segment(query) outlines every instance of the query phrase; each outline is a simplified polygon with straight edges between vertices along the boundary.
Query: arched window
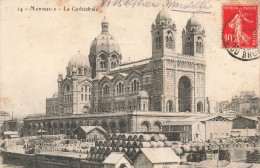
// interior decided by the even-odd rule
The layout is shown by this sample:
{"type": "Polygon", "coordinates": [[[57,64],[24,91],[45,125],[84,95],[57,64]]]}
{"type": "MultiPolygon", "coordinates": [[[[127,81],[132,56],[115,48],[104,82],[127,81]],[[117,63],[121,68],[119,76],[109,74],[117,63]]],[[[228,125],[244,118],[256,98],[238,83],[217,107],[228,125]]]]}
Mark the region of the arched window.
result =
{"type": "Polygon", "coordinates": [[[64,101],[71,101],[71,99],[70,99],[72,95],[71,90],[71,88],[69,84],[67,84],[65,85],[63,91],[64,89],[64,101]]]}
{"type": "Polygon", "coordinates": [[[115,68],[117,64],[116,62],[111,62],[111,68],[115,68]]]}
{"type": "Polygon", "coordinates": [[[134,92],[138,92],[140,88],[140,83],[138,79],[134,79],[132,80],[130,86],[131,84],[131,91],[134,92]]]}
{"type": "Polygon", "coordinates": [[[200,100],[197,104],[197,112],[203,112],[203,104],[200,100]]]}
{"type": "Polygon", "coordinates": [[[70,76],[70,70],[71,69],[67,68],[67,76],[70,76]]]}
{"type": "Polygon", "coordinates": [[[106,84],[102,87],[102,91],[103,95],[107,95],[110,94],[110,88],[108,84],[106,84]]]}
{"type": "Polygon", "coordinates": [[[166,111],[169,112],[173,112],[173,102],[170,100],[169,100],[166,105],[167,107],[166,111]]]}
{"type": "Polygon", "coordinates": [[[193,45],[192,47],[192,42],[190,38],[191,37],[188,37],[185,42],[186,46],[185,47],[185,51],[186,55],[192,55],[193,45]]]}
{"type": "Polygon", "coordinates": [[[172,32],[170,31],[168,31],[166,37],[166,48],[170,49],[174,49],[173,36],[172,32]]]}
{"type": "Polygon", "coordinates": [[[78,68],[78,74],[81,75],[82,73],[82,72],[81,68],[78,68]]]}
{"type": "Polygon", "coordinates": [[[111,60],[111,68],[115,68],[118,64],[118,59],[116,55],[112,55],[111,60]]]}
{"type": "Polygon", "coordinates": [[[162,126],[161,122],[157,121],[153,124],[152,131],[155,132],[160,132],[162,128],[162,126]]]}
{"type": "Polygon", "coordinates": [[[162,49],[162,38],[163,37],[159,36],[159,49],[162,49]]]}
{"type": "Polygon", "coordinates": [[[157,50],[158,50],[162,48],[162,42],[161,44],[162,40],[159,32],[158,31],[155,35],[155,46],[157,50]]]}
{"type": "Polygon", "coordinates": [[[85,105],[87,106],[84,106],[83,111],[84,113],[88,113],[89,111],[89,106],[85,105]]]}
{"type": "Polygon", "coordinates": [[[142,121],[141,127],[141,131],[144,132],[149,132],[150,130],[150,123],[148,121],[144,121],[143,123],[142,121]]]}
{"type": "Polygon", "coordinates": [[[197,38],[196,47],[196,51],[198,54],[202,54],[203,52],[203,42],[201,37],[199,37],[197,38]]]}
{"type": "Polygon", "coordinates": [[[124,94],[124,83],[120,81],[120,83],[119,81],[116,85],[116,91],[117,95],[121,95],[124,94]]]}
{"type": "Polygon", "coordinates": [[[142,105],[142,111],[147,111],[147,102],[143,102],[142,105]]]}
{"type": "Polygon", "coordinates": [[[101,65],[99,65],[101,69],[107,68],[107,59],[106,55],[102,54],[100,56],[100,63],[99,64],[101,65]]]}

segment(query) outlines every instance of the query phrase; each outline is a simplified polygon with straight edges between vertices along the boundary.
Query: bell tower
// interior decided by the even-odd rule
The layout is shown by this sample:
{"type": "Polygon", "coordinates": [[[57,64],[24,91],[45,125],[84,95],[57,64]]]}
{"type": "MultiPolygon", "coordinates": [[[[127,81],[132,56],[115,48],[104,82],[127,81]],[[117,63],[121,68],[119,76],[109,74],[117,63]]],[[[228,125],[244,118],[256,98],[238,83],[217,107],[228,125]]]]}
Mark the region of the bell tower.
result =
{"type": "Polygon", "coordinates": [[[157,14],[157,16],[155,20],[155,24],[153,23],[151,28],[152,38],[152,53],[153,57],[157,57],[172,56],[175,52],[175,47],[176,31],[176,27],[175,23],[173,23],[171,18],[167,10],[163,9],[157,14]]]}
{"type": "Polygon", "coordinates": [[[183,28],[182,35],[182,52],[184,55],[193,56],[203,56],[204,54],[204,38],[206,37],[204,27],[202,30],[202,27],[200,23],[198,22],[197,18],[193,15],[188,21],[186,26],[186,30],[184,29],[183,28]]]}

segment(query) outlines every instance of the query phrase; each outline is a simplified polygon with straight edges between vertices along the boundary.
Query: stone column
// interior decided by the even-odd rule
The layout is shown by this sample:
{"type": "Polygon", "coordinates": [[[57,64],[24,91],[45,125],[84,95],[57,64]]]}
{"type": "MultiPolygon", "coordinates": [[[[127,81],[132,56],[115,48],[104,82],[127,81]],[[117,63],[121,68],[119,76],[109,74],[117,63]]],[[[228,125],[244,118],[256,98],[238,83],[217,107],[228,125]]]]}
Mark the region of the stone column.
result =
{"type": "Polygon", "coordinates": [[[178,66],[177,68],[177,61],[175,61],[175,72],[174,83],[175,91],[174,89],[175,99],[175,112],[179,112],[179,105],[178,102],[179,104],[178,97],[178,76],[177,72],[178,74],[177,70],[178,66]]]}

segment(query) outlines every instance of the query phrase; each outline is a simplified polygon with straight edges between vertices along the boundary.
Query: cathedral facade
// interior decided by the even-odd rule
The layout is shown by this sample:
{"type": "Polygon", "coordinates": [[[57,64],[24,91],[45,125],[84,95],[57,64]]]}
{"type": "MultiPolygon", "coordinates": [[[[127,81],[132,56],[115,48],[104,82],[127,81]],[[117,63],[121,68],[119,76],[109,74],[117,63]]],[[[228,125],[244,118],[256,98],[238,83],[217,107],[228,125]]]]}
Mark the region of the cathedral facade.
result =
{"type": "Polygon", "coordinates": [[[59,74],[57,79],[58,85],[58,92],[54,94],[52,98],[46,99],[46,117],[41,119],[27,119],[30,129],[41,125],[48,130],[50,126],[64,131],[68,128],[71,128],[86,124],[95,125],[100,125],[112,132],[151,131],[160,131],[164,122],[173,119],[186,117],[205,113],[205,106],[206,102],[205,93],[205,69],[206,63],[204,54],[205,42],[205,31],[194,15],[188,20],[186,26],[182,31],[182,54],[176,53],[176,24],[174,23],[167,10],[163,9],[157,14],[155,21],[151,26],[152,46],[152,55],[150,58],[137,61],[122,63],[123,54],[117,41],[109,32],[109,23],[105,18],[101,24],[102,32],[91,42],[90,51],[88,57],[78,53],[70,59],[66,68],[67,72],[65,76],[59,74]],[[63,117],[63,121],[57,120],[63,117]]]}

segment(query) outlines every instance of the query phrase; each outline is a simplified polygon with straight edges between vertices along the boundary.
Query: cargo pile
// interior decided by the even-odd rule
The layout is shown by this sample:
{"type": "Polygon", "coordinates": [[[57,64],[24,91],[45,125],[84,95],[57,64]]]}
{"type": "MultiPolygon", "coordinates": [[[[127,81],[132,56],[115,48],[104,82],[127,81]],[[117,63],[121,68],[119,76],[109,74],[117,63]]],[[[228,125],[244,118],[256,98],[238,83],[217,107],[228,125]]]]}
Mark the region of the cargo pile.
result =
{"type": "Polygon", "coordinates": [[[225,160],[230,161],[230,156],[229,149],[232,148],[242,148],[251,147],[255,147],[258,145],[254,142],[248,143],[241,142],[229,143],[215,144],[217,143],[201,143],[203,142],[198,143],[194,143],[190,142],[191,143],[173,145],[172,148],[176,154],[177,155],[181,157],[182,162],[200,162],[209,158],[217,157],[218,151],[219,149],[220,153],[219,158],[221,160],[225,160]]]}
{"type": "Polygon", "coordinates": [[[153,148],[166,147],[170,147],[172,146],[172,142],[167,141],[167,139],[165,135],[161,134],[123,134],[116,133],[112,134],[107,134],[106,139],[105,141],[96,141],[95,143],[95,147],[91,147],[88,153],[87,159],[88,161],[97,162],[101,162],[112,152],[121,152],[125,153],[128,158],[132,160],[136,160],[135,159],[140,153],[140,148],[153,148]]]}

